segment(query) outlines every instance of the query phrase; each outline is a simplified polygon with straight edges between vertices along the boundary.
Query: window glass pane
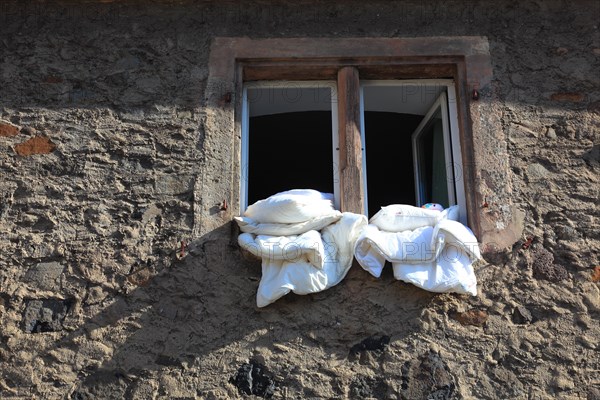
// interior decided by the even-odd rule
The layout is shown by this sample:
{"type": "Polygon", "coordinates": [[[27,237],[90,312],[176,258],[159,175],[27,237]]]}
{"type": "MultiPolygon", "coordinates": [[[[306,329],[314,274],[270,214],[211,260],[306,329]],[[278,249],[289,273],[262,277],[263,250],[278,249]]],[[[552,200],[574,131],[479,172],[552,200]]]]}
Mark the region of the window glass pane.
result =
{"type": "Polygon", "coordinates": [[[442,204],[445,208],[449,206],[447,179],[447,163],[445,156],[442,117],[439,109],[432,117],[430,122],[419,136],[418,146],[421,183],[422,203],[426,203],[430,202],[442,204]]]}
{"type": "Polygon", "coordinates": [[[286,87],[270,87],[248,88],[247,97],[249,111],[248,156],[247,174],[248,180],[248,205],[278,192],[293,189],[313,189],[323,192],[334,193],[333,178],[331,89],[327,87],[301,87],[297,85],[286,87]]]}

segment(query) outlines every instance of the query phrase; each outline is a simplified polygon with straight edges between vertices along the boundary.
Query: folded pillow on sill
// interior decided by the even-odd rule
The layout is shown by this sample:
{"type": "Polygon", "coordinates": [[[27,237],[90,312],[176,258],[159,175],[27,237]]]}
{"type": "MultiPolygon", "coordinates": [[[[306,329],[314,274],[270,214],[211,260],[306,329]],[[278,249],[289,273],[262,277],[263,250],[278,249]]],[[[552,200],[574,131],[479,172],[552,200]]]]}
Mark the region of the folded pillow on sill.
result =
{"type": "Polygon", "coordinates": [[[400,232],[426,226],[434,226],[443,220],[447,219],[459,221],[459,207],[455,205],[441,211],[416,207],[410,205],[398,204],[385,206],[369,220],[369,224],[377,226],[380,230],[391,232],[400,232]]]}
{"type": "Polygon", "coordinates": [[[329,214],[318,216],[302,222],[294,223],[259,223],[248,217],[234,217],[234,218],[243,233],[250,233],[258,235],[271,235],[275,236],[292,235],[298,235],[313,230],[320,230],[326,226],[336,222],[342,217],[342,213],[334,210],[329,214]]]}
{"type": "Polygon", "coordinates": [[[281,224],[305,222],[312,219],[326,215],[330,215],[335,211],[333,205],[333,194],[327,193],[323,193],[310,189],[296,189],[278,193],[263,200],[260,200],[249,206],[243,215],[259,223],[277,223],[281,224]]]}

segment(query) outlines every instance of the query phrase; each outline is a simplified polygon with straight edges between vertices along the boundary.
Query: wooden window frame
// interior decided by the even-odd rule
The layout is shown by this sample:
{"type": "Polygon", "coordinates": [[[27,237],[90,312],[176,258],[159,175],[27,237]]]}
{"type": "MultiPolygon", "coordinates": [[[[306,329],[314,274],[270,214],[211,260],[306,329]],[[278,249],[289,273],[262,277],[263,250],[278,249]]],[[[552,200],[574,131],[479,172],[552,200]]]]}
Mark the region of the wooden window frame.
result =
{"type": "Polygon", "coordinates": [[[258,39],[227,37],[218,37],[212,41],[209,62],[209,72],[205,94],[204,148],[208,150],[204,157],[195,191],[200,199],[195,208],[195,234],[200,235],[218,228],[240,212],[241,148],[243,82],[260,81],[336,80],[338,84],[338,126],[342,151],[340,179],[346,198],[340,199],[342,209],[362,213],[362,196],[349,196],[352,190],[363,192],[360,165],[360,145],[359,74],[361,80],[453,79],[455,83],[459,136],[463,166],[462,176],[465,181],[466,205],[469,225],[482,241],[494,242],[498,233],[511,230],[502,244],[512,242],[518,229],[513,226],[515,211],[512,204],[507,152],[502,147],[505,140],[498,113],[492,105],[493,95],[491,88],[492,71],[488,40],[484,37],[359,38],[300,38],[258,39]],[[228,174],[207,189],[208,175],[219,169],[228,174]],[[221,203],[225,198],[231,206],[225,212],[214,213],[215,205],[221,203]],[[498,209],[482,209],[490,198],[498,202],[498,209]],[[349,98],[357,101],[344,101],[349,98]]]}

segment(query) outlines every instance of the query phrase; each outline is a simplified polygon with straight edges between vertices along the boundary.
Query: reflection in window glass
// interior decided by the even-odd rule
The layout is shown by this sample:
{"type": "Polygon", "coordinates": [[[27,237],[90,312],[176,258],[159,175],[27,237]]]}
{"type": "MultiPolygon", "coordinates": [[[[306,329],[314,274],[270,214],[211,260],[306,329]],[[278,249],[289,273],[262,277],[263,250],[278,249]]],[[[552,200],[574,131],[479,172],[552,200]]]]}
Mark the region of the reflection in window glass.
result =
{"type": "Polygon", "coordinates": [[[422,203],[439,203],[446,208],[449,204],[446,168],[447,162],[445,158],[443,131],[443,125],[439,109],[432,118],[430,124],[424,129],[419,138],[418,143],[418,151],[421,156],[419,160],[419,166],[421,173],[421,177],[422,203]]]}

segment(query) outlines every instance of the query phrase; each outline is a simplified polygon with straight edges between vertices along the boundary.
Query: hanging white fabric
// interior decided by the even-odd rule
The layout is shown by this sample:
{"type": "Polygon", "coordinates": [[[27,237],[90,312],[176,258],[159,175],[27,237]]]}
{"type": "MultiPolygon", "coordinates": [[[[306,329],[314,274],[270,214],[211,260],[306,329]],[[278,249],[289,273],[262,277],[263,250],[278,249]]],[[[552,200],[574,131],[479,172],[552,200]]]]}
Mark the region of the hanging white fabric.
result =
{"type": "Polygon", "coordinates": [[[457,209],[452,207],[444,212],[431,212],[415,207],[402,205],[385,207],[371,219],[371,223],[362,232],[355,245],[355,256],[360,265],[375,277],[380,277],[386,260],[392,263],[395,278],[415,285],[426,290],[434,292],[451,292],[477,295],[477,283],[472,264],[476,260],[481,258],[477,241],[470,229],[448,217],[458,219],[457,209]],[[386,231],[379,228],[383,226],[396,231],[386,231]],[[399,211],[402,217],[390,210],[399,211]],[[402,229],[407,226],[411,229],[402,229]]]}
{"type": "Polygon", "coordinates": [[[297,294],[316,293],[336,285],[345,277],[352,264],[354,247],[358,237],[367,223],[366,216],[350,213],[341,213],[332,207],[332,195],[310,190],[294,190],[280,193],[258,202],[249,207],[243,217],[236,217],[236,221],[243,233],[237,239],[242,248],[262,259],[262,275],[257,292],[257,307],[264,307],[292,291],[297,294]]]}

